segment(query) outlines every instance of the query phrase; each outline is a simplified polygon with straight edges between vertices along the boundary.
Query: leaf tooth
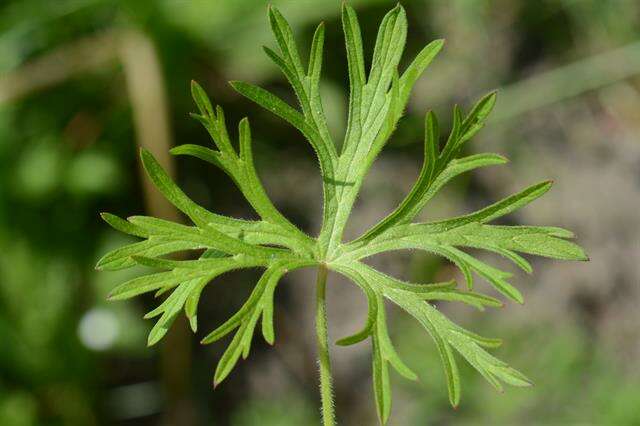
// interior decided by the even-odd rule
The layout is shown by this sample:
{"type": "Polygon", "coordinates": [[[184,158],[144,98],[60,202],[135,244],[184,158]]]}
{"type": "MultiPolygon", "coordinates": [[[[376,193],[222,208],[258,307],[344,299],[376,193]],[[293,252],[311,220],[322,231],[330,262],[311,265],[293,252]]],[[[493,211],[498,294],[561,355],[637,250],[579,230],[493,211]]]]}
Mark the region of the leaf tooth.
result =
{"type": "Polygon", "coordinates": [[[460,402],[461,391],[460,378],[457,363],[450,346],[442,337],[434,333],[432,336],[439,351],[445,372],[450,403],[454,408],[458,406],[460,402]]]}
{"type": "MultiPolygon", "coordinates": [[[[198,303],[203,290],[209,281],[208,277],[207,277],[200,280],[198,284],[197,283],[195,287],[188,295],[184,305],[184,310],[185,314],[189,321],[191,329],[194,333],[197,332],[197,315],[198,303]]],[[[200,258],[204,257],[204,253],[202,257],[200,258]]]]}
{"type": "Polygon", "coordinates": [[[112,227],[117,230],[124,233],[144,238],[148,237],[149,235],[144,229],[140,228],[117,216],[110,213],[102,212],[100,215],[102,219],[112,227]]]}
{"type": "Polygon", "coordinates": [[[212,105],[206,93],[202,87],[195,80],[191,80],[191,90],[192,96],[201,114],[207,117],[215,117],[212,105]]]}
{"type": "Polygon", "coordinates": [[[456,333],[472,340],[477,344],[484,347],[489,348],[497,348],[501,346],[503,342],[502,339],[496,338],[490,338],[479,335],[459,326],[455,325],[449,328],[450,332],[456,333]]]}
{"type": "Polygon", "coordinates": [[[137,263],[137,264],[154,268],[160,268],[166,270],[170,270],[174,269],[177,265],[176,261],[165,259],[156,258],[138,255],[134,255],[130,257],[137,263]]]}
{"type": "Polygon", "coordinates": [[[240,326],[240,328],[223,354],[216,368],[214,375],[214,388],[218,386],[230,373],[233,369],[241,355],[242,348],[241,346],[242,336],[246,327],[246,322],[240,326]]]}
{"type": "Polygon", "coordinates": [[[384,425],[387,421],[391,410],[391,391],[387,361],[383,358],[382,348],[380,344],[380,340],[374,333],[372,340],[372,368],[373,376],[372,381],[377,412],[380,423],[384,425]]]}
{"type": "Polygon", "coordinates": [[[148,337],[147,342],[148,347],[154,346],[156,344],[165,336],[168,331],[168,326],[160,325],[159,321],[152,329],[148,337]]]}
{"type": "Polygon", "coordinates": [[[296,74],[301,76],[304,75],[304,71],[301,62],[293,33],[291,27],[284,17],[276,7],[272,6],[268,8],[268,15],[272,32],[287,63],[294,68],[296,74]]]}
{"type": "Polygon", "coordinates": [[[457,301],[468,304],[481,311],[485,311],[485,306],[492,307],[502,307],[503,303],[499,300],[489,296],[469,291],[449,290],[451,291],[436,291],[422,295],[422,299],[427,300],[457,301]]]}
{"type": "Polygon", "coordinates": [[[265,340],[269,345],[273,345],[275,341],[274,322],[274,303],[273,299],[274,295],[275,285],[272,285],[267,288],[263,297],[262,324],[262,333],[265,340]]]}
{"type": "Polygon", "coordinates": [[[165,287],[158,289],[154,295],[154,298],[157,298],[164,294],[173,288],[174,287],[168,286],[166,287],[165,287]]]}
{"type": "Polygon", "coordinates": [[[386,321],[386,316],[382,296],[377,295],[379,307],[378,312],[378,317],[376,323],[375,337],[379,343],[380,347],[385,359],[389,362],[398,373],[407,379],[414,381],[418,380],[417,376],[402,360],[395,349],[389,336],[386,321]]]}
{"type": "Polygon", "coordinates": [[[147,313],[143,316],[143,319],[150,319],[158,316],[164,313],[165,311],[165,307],[161,305],[160,306],[147,313]]]}
{"type": "Polygon", "coordinates": [[[198,328],[197,327],[197,315],[193,315],[188,318],[190,326],[190,327],[194,333],[196,333],[198,328]]]}
{"type": "Polygon", "coordinates": [[[436,114],[431,110],[425,115],[424,158],[423,168],[426,182],[431,182],[439,154],[439,127],[436,114]]]}
{"type": "Polygon", "coordinates": [[[209,344],[215,342],[234,330],[235,329],[241,326],[242,320],[241,318],[236,318],[232,317],[220,326],[203,338],[200,343],[203,344],[209,344]]]}
{"type": "Polygon", "coordinates": [[[251,142],[251,131],[248,117],[244,117],[239,123],[239,139],[240,143],[239,150],[239,154],[241,159],[253,167],[253,158],[251,142]]]}
{"type": "Polygon", "coordinates": [[[107,297],[108,300],[124,300],[148,292],[169,286],[175,287],[180,282],[180,278],[175,276],[170,272],[160,272],[132,279],[119,285],[112,290],[107,297]]]}
{"type": "Polygon", "coordinates": [[[257,322],[261,315],[261,309],[258,307],[256,307],[248,321],[247,328],[243,334],[242,343],[241,341],[242,351],[241,355],[243,360],[246,360],[249,354],[257,322]]]}
{"type": "Polygon", "coordinates": [[[457,145],[460,146],[472,137],[482,128],[487,117],[491,112],[495,106],[497,95],[497,91],[494,90],[481,98],[474,106],[464,121],[461,130],[461,134],[457,145]]]}
{"type": "Polygon", "coordinates": [[[207,344],[212,343],[223,337],[230,332],[239,327],[243,329],[248,320],[254,316],[256,311],[259,311],[261,307],[260,302],[265,290],[271,279],[278,278],[280,270],[274,269],[267,269],[259,280],[248,299],[236,313],[221,325],[202,339],[201,344],[207,344]]]}
{"type": "Polygon", "coordinates": [[[533,271],[531,264],[524,258],[513,251],[508,249],[504,249],[499,247],[495,247],[491,246],[486,248],[497,253],[510,260],[528,274],[531,274],[533,271]]]}
{"type": "Polygon", "coordinates": [[[325,35],[325,24],[323,20],[317,27],[314,34],[310,51],[310,55],[307,73],[307,75],[316,81],[320,78],[320,76],[322,65],[322,59],[325,35]]]}
{"type": "Polygon", "coordinates": [[[358,89],[364,86],[366,81],[364,63],[361,32],[356,12],[345,0],[342,4],[341,18],[347,49],[347,57],[349,66],[350,82],[351,86],[358,89]]]}

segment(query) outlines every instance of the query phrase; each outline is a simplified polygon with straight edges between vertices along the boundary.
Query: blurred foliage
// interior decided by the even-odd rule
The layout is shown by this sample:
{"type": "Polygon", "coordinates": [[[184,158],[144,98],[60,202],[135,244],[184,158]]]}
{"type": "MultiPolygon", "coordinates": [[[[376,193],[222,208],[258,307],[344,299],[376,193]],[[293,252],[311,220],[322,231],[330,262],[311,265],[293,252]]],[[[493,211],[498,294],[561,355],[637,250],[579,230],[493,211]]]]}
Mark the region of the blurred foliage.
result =
{"type": "MultiPolygon", "coordinates": [[[[162,379],[158,353],[143,349],[148,325],[139,319],[144,306],[105,303],[104,295],[126,276],[94,273],[93,266],[99,255],[124,242],[99,221],[98,212],[107,210],[123,215],[144,211],[136,157],[136,137],[122,68],[116,60],[93,71],[71,76],[58,84],[0,104],[0,425],[159,424],[162,406],[151,403],[162,379]],[[130,410],[112,401],[123,401],[146,410],[130,410]],[[129,394],[127,385],[150,383],[129,394]]],[[[226,86],[226,79],[243,78],[292,98],[258,46],[271,43],[266,18],[266,0],[152,0],[141,2],[118,0],[5,0],[0,6],[0,76],[21,72],[23,65],[90,35],[133,27],[143,30],[156,43],[166,80],[174,139],[183,143],[207,140],[197,124],[190,119],[189,80],[195,77],[227,112],[231,122],[249,114],[259,143],[257,158],[287,157],[280,165],[269,161],[257,165],[265,179],[290,179],[288,188],[300,202],[281,207],[305,229],[315,229],[319,213],[312,210],[313,176],[288,172],[289,163],[304,171],[314,160],[296,133],[277,119],[242,100],[226,86]]],[[[398,161],[384,167],[389,190],[378,196],[393,201],[400,191],[390,184],[406,176],[407,184],[421,154],[422,114],[429,106],[445,117],[453,101],[467,103],[481,93],[635,41],[640,38],[640,3],[634,0],[486,1],[405,0],[410,23],[407,57],[436,36],[448,39],[444,54],[423,80],[387,154],[398,161]]],[[[562,306],[558,325],[530,317],[511,326],[489,321],[481,326],[510,342],[500,355],[538,382],[534,390],[513,390],[498,396],[476,375],[465,369],[463,401],[456,413],[449,409],[436,353],[413,326],[399,321],[394,327],[411,330],[415,337],[404,337],[400,351],[423,376],[420,386],[398,386],[394,412],[399,424],[488,424],[639,424],[640,379],[631,372],[637,361],[621,363],[625,349],[609,348],[602,342],[612,336],[574,319],[562,306]],[[523,340],[524,330],[535,337],[523,340]]],[[[290,356],[272,354],[273,366],[260,353],[258,366],[239,370],[227,385],[211,392],[211,358],[221,355],[210,349],[195,352],[191,377],[198,424],[313,424],[318,415],[315,406],[315,367],[297,359],[306,357],[302,326],[282,335],[282,346],[298,344],[290,356]]],[[[525,175],[538,168],[553,172],[577,167],[577,159],[568,155],[563,163],[532,164],[531,151],[516,143],[529,128],[548,139],[534,149],[569,150],[557,140],[572,141],[580,152],[590,152],[583,136],[606,131],[606,142],[618,133],[635,135],[624,156],[634,162],[630,149],[637,144],[639,103],[637,81],[630,79],[620,90],[589,96],[583,102],[535,121],[512,117],[491,135],[525,175]]],[[[274,0],[307,44],[319,19],[327,22],[327,51],[335,52],[327,62],[323,91],[332,128],[337,134],[344,126],[345,57],[337,15],[339,2],[274,0]]],[[[222,192],[217,183],[226,176],[196,165],[177,162],[181,183],[197,200],[227,214],[248,215],[236,192],[222,192]]],[[[348,405],[340,408],[347,424],[372,424],[369,384],[365,375],[345,378],[338,392],[348,395],[348,405]]],[[[232,277],[209,294],[212,303],[201,311],[211,326],[226,316],[250,288],[244,277],[232,277]]],[[[446,214],[455,207],[480,205],[483,198],[496,200],[479,178],[462,182],[431,215],[446,214]]],[[[395,0],[353,0],[365,30],[365,49],[374,45],[371,31],[395,0]]],[[[413,258],[413,275],[419,279],[445,273],[448,269],[431,258],[413,258]]],[[[597,145],[597,164],[611,157],[614,147],[597,145]]],[[[586,300],[585,317],[597,319],[599,302],[586,300]]],[[[581,278],[559,275],[552,285],[559,287],[581,278]]],[[[630,346],[639,339],[637,333],[618,339],[630,346]]],[[[559,303],[555,293],[545,293],[545,304],[559,303]]],[[[573,216],[588,212],[569,201],[573,216]]],[[[276,315],[296,315],[289,303],[276,315]]],[[[498,176],[504,190],[514,176],[498,176]]],[[[507,96],[496,112],[511,110],[507,96]]],[[[620,225],[629,236],[636,227],[626,222],[620,225]]],[[[585,187],[584,174],[568,179],[585,187]]],[[[618,267],[611,281],[625,283],[618,267]]],[[[625,255],[612,249],[612,259],[622,262],[625,255]]],[[[582,235],[599,232],[587,222],[582,235]]],[[[287,289],[286,300],[298,297],[294,289],[287,289]]],[[[563,76],[570,83],[576,75],[563,76]]],[[[533,84],[528,93],[541,89],[533,84]]]]}

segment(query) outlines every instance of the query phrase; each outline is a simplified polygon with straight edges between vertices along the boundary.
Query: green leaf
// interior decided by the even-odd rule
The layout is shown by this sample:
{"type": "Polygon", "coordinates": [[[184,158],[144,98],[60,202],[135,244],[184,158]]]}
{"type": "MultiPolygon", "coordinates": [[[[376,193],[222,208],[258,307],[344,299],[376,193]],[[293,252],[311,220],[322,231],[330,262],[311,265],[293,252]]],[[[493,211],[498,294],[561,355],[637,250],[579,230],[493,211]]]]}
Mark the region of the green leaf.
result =
{"type": "MultiPolygon", "coordinates": [[[[500,299],[474,291],[474,274],[481,277],[506,298],[522,303],[523,295],[508,281],[513,275],[471,255],[466,249],[481,249],[506,258],[527,273],[533,272],[530,263],[519,253],[563,260],[588,260],[583,250],[571,240],[573,233],[551,226],[494,225],[489,223],[528,204],[548,191],[552,182],[542,182],[477,211],[433,222],[413,223],[420,212],[449,181],[462,174],[486,166],[504,164],[507,160],[500,155],[487,153],[458,158],[465,144],[482,129],[496,102],[495,91],[481,98],[466,115],[457,105],[453,109],[452,127],[441,151],[438,120],[431,110],[424,117],[424,161],[416,182],[397,208],[357,239],[345,243],[343,235],[368,170],[394,133],[406,107],[413,86],[444,45],[442,39],[429,43],[400,75],[398,70],[407,37],[406,11],[398,4],[384,16],[377,32],[370,67],[367,71],[361,31],[355,10],[345,2],[341,14],[350,83],[347,125],[340,154],[329,132],[319,88],[324,55],[325,28],[322,23],[316,28],[308,54],[308,64],[303,62],[291,27],[277,8],[269,7],[269,23],[278,47],[263,49],[290,83],[299,105],[293,106],[263,88],[236,80],[230,84],[240,94],[287,121],[307,139],[318,157],[323,191],[322,227],[316,239],[306,234],[280,213],[268,196],[255,168],[251,129],[247,117],[238,122],[237,152],[231,140],[222,107],[211,102],[201,85],[192,81],[191,90],[198,112],[191,115],[203,124],[214,143],[209,147],[186,143],[171,150],[172,154],[196,157],[224,170],[261,219],[244,220],[213,213],[189,199],[148,151],[140,152],[143,167],[161,194],[190,220],[190,225],[136,215],[126,220],[105,212],[101,216],[113,229],[143,239],[109,252],[98,261],[97,269],[114,270],[140,265],[161,270],[131,279],[114,288],[109,297],[116,301],[148,293],[166,297],[145,318],[158,318],[147,339],[152,346],[166,334],[176,316],[183,310],[194,332],[198,331],[198,307],[205,285],[228,271],[261,267],[264,272],[238,311],[201,340],[209,344],[233,334],[215,370],[214,386],[229,376],[239,359],[249,355],[258,321],[266,343],[275,344],[274,297],[281,276],[292,270],[311,266],[319,270],[318,290],[325,289],[327,270],[339,272],[361,289],[368,302],[367,317],[361,330],[336,342],[347,346],[371,338],[373,391],[379,422],[385,424],[391,415],[390,365],[405,378],[416,381],[417,375],[402,361],[389,336],[384,301],[395,304],[415,319],[431,337],[440,356],[451,405],[460,404],[461,382],[457,361],[463,359],[499,391],[503,385],[528,386],[532,383],[522,374],[487,352],[503,343],[499,339],[483,337],[452,322],[432,304],[441,301],[466,304],[479,309],[502,306],[500,299]],[[458,289],[455,282],[417,283],[394,278],[360,261],[368,256],[398,250],[422,250],[450,261],[463,273],[468,289],[458,289]],[[185,255],[164,257],[188,250],[200,250],[200,257],[185,255]]],[[[317,291],[317,310],[323,416],[326,423],[333,422],[324,292],[317,291]]]]}

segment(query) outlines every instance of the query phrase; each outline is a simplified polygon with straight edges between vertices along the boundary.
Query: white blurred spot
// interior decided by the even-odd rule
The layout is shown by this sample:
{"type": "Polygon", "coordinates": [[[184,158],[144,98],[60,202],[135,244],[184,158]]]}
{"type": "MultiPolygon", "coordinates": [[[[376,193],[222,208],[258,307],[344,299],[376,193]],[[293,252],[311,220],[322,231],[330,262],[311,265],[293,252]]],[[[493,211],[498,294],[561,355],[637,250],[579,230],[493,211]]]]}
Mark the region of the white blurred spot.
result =
{"type": "Polygon", "coordinates": [[[103,350],[107,349],[113,345],[119,333],[119,326],[118,321],[114,313],[104,308],[93,308],[85,313],[79,323],[78,330],[78,334],[83,344],[87,347],[94,350],[103,350]]]}

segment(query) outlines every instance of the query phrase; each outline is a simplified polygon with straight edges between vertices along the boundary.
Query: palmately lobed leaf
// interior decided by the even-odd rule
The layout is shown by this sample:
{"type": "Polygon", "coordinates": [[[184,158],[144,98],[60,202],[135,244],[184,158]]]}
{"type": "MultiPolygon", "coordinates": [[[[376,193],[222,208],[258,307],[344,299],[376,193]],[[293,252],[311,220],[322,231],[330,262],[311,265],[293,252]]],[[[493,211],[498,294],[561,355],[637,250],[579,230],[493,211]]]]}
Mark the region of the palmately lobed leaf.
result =
{"type": "Polygon", "coordinates": [[[368,170],[392,135],[403,114],[413,86],[443,46],[443,40],[434,40],[401,72],[399,68],[408,30],[405,10],[399,4],[385,15],[378,31],[369,70],[356,11],[345,2],[341,13],[350,83],[347,127],[340,153],[328,130],[319,89],[324,54],[325,25],[318,25],[311,43],[308,64],[303,63],[291,26],[276,8],[269,7],[269,21],[277,46],[263,48],[291,85],[299,105],[294,107],[266,90],[249,83],[235,81],[230,84],[239,93],[296,127],[317,154],[323,183],[323,225],[317,238],[307,235],[280,213],[268,196],[254,164],[251,131],[248,118],[239,121],[237,144],[230,139],[223,108],[213,103],[199,84],[192,81],[191,90],[198,112],[191,115],[201,123],[214,142],[209,146],[189,144],[173,147],[171,154],[192,156],[224,170],[260,218],[253,222],[216,214],[193,202],[172,180],[150,153],[141,149],[141,163],[155,187],[190,221],[190,225],[137,215],[126,220],[105,212],[101,217],[117,231],[142,239],[103,255],[96,269],[117,270],[138,265],[161,270],[123,282],[110,293],[111,300],[122,300],[149,293],[167,297],[144,318],[158,318],[148,337],[149,346],[159,342],[182,310],[194,332],[198,331],[198,303],[207,285],[229,271],[258,268],[264,271],[243,306],[231,317],[201,339],[204,344],[213,343],[234,333],[214,372],[214,386],[229,376],[239,359],[248,357],[258,321],[265,341],[275,344],[275,291],[282,277],[293,270],[312,266],[342,274],[360,288],[368,303],[367,315],[360,330],[335,342],[341,347],[371,341],[373,393],[379,420],[384,425],[391,415],[391,385],[389,366],[410,381],[418,377],[396,352],[387,327],[385,300],[412,315],[431,337],[440,356],[451,404],[455,407],[460,403],[462,388],[457,362],[460,356],[501,392],[503,383],[515,386],[530,386],[528,378],[487,352],[503,343],[498,339],[482,337],[452,322],[438,308],[440,302],[459,302],[481,310],[503,306],[501,299],[475,291],[474,275],[483,278],[495,291],[516,302],[523,303],[523,294],[509,281],[514,274],[494,267],[468,253],[468,249],[482,249],[506,258],[528,274],[533,268],[523,254],[563,260],[588,260],[584,250],[572,241],[573,233],[557,227],[494,225],[493,221],[518,210],[549,191],[552,182],[540,182],[477,211],[445,220],[421,223],[413,222],[422,210],[445,185],[463,173],[508,162],[502,155],[489,153],[460,156],[466,144],[483,127],[497,100],[495,91],[484,96],[465,114],[460,106],[454,106],[452,126],[442,147],[438,119],[432,111],[425,114],[424,159],[419,177],[398,208],[352,242],[343,242],[343,232],[368,170]],[[394,278],[364,263],[363,258],[395,250],[423,250],[452,262],[464,274],[466,289],[459,288],[456,282],[416,283],[394,278]]]}

